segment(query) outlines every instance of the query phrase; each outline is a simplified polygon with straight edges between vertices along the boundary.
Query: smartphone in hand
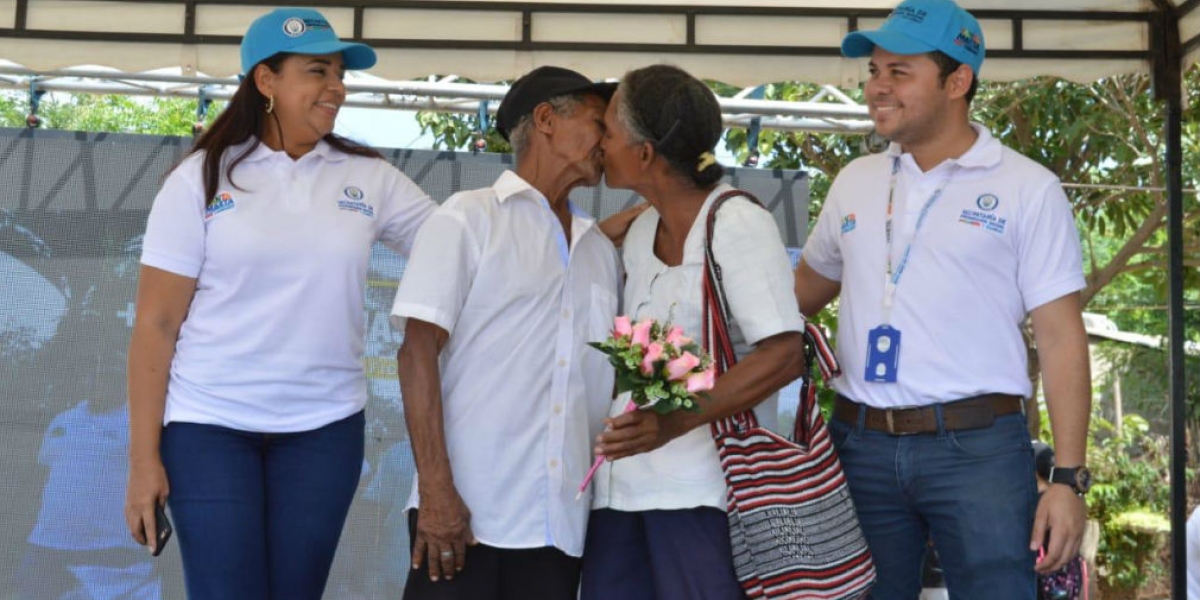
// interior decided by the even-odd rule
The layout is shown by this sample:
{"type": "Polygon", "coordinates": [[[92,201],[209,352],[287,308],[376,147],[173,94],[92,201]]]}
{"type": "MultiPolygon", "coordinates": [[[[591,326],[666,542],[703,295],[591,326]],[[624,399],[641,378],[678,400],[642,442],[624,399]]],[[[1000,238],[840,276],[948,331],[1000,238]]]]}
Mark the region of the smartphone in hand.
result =
{"type": "Polygon", "coordinates": [[[155,558],[160,555],[173,532],[173,528],[171,523],[166,514],[164,506],[156,503],[155,510],[155,516],[157,536],[152,554],[155,558]]]}

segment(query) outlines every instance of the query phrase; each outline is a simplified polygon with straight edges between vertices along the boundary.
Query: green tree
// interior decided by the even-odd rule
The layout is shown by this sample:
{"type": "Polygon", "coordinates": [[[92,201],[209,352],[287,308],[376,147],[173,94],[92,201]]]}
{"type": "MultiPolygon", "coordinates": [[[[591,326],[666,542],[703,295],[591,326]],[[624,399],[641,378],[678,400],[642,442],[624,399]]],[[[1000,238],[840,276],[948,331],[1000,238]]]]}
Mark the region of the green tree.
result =
{"type": "MultiPolygon", "coordinates": [[[[42,128],[60,130],[164,135],[189,136],[196,121],[198,100],[186,98],[158,97],[151,98],[116,95],[47,93],[39,104],[38,115],[43,119],[42,128]]],[[[18,128],[26,126],[26,116],[29,111],[28,95],[14,92],[0,93],[0,127],[18,128]]],[[[210,125],[225,103],[214,102],[209,109],[205,124],[210,125]]]]}

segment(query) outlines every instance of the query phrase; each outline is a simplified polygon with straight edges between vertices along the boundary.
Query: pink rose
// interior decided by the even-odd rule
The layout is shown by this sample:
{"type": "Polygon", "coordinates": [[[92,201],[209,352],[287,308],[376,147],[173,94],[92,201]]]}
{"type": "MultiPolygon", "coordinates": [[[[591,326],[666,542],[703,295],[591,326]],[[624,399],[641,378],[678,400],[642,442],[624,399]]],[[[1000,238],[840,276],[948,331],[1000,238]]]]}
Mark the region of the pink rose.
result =
{"type": "Polygon", "coordinates": [[[663,347],[660,343],[654,342],[647,345],[645,351],[641,365],[641,370],[644,375],[651,375],[654,370],[654,363],[663,357],[663,347]]]}
{"type": "Polygon", "coordinates": [[[614,320],[613,336],[618,338],[630,336],[632,332],[632,327],[630,318],[627,316],[617,316],[614,320]]]}
{"type": "Polygon", "coordinates": [[[691,375],[687,379],[686,388],[689,393],[694,393],[711,390],[715,384],[715,368],[711,365],[702,372],[691,375]]]}
{"type": "Polygon", "coordinates": [[[649,318],[641,321],[632,327],[631,336],[631,344],[639,344],[644,347],[648,345],[650,341],[650,332],[653,322],[649,318]]]}
{"type": "Polygon", "coordinates": [[[681,356],[668,362],[666,366],[668,373],[668,379],[672,381],[678,381],[686,378],[691,371],[700,364],[700,359],[689,352],[684,352],[681,356]]]}
{"type": "Polygon", "coordinates": [[[665,341],[677,348],[690,342],[691,340],[685,336],[682,328],[678,326],[672,326],[667,335],[665,341]]]}

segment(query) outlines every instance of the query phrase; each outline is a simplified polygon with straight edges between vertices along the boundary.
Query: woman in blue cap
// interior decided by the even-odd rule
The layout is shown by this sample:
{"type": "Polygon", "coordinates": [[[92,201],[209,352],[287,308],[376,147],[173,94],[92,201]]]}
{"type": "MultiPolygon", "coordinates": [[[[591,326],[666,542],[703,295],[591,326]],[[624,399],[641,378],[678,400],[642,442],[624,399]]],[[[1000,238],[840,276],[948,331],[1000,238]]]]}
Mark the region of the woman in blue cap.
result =
{"type": "Polygon", "coordinates": [[[345,98],[344,71],[371,67],[377,59],[371,47],[340,41],[323,15],[311,9],[279,8],[255,20],[241,41],[243,81],[220,118],[167,178],[151,209],[146,231],[128,369],[131,441],[126,519],[133,537],[157,551],[155,509],[169,500],[179,539],[189,598],[315,599],[321,596],[363,464],[366,382],[361,362],[364,340],[364,294],[370,250],[376,240],[407,256],[417,229],[436,206],[425,193],[373,150],[333,135],[334,121],[345,98]]]}

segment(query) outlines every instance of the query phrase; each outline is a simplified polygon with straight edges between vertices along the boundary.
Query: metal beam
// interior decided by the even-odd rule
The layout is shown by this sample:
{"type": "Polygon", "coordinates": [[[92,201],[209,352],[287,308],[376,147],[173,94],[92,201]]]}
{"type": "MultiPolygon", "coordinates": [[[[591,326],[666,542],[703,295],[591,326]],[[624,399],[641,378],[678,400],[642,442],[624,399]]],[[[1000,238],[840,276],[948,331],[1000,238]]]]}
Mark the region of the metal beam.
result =
{"type": "Polygon", "coordinates": [[[1187,518],[1186,475],[1187,452],[1186,437],[1184,318],[1183,288],[1184,284],[1183,187],[1182,158],[1183,47],[1179,25],[1179,13],[1173,5],[1162,6],[1163,0],[1155,0],[1160,6],[1151,34],[1155,95],[1165,105],[1164,134],[1166,141],[1166,163],[1168,258],[1168,341],[1171,422],[1169,483],[1171,503],[1171,587],[1173,600],[1187,600],[1187,555],[1186,522],[1187,518]]]}
{"type": "MultiPolygon", "coordinates": [[[[847,30],[855,30],[862,18],[885,18],[889,9],[771,7],[727,5],[715,6],[641,4],[578,4],[421,0],[262,0],[262,5],[293,5],[336,6],[353,8],[355,15],[353,37],[378,48],[482,50],[551,52],[555,51],[672,54],[710,54],[814,57],[839,56],[838,46],[776,46],[696,44],[696,19],[705,16],[773,17],[802,17],[845,19],[847,30]],[[520,13],[522,26],[521,38],[515,41],[464,39],[363,39],[362,14],[369,9],[396,9],[470,12],[477,11],[520,13]],[[604,42],[552,42],[535,40],[532,36],[533,20],[540,14],[579,14],[678,15],[686,18],[687,34],[683,44],[604,42]]],[[[1010,21],[1014,40],[1013,50],[989,50],[989,56],[1003,58],[1059,60],[1148,60],[1147,51],[1061,50],[1025,49],[1025,21],[1107,21],[1151,24],[1154,13],[1129,11],[1096,11],[984,9],[973,12],[980,19],[1010,21]]],[[[0,28],[0,38],[190,44],[238,45],[241,37],[228,35],[199,35],[195,33],[195,13],[202,6],[242,4],[239,0],[185,0],[188,18],[181,33],[96,32],[28,29],[25,20],[28,0],[17,0],[15,22],[13,28],[0,28]]],[[[162,2],[170,0],[118,0],[123,2],[162,2]]]]}
{"type": "MultiPolygon", "coordinates": [[[[51,71],[35,71],[21,67],[0,67],[0,88],[27,90],[34,79],[39,89],[73,93],[110,94],[196,98],[204,85],[206,98],[228,101],[238,86],[238,79],[146,73],[131,74],[113,71],[74,69],[51,71]]],[[[753,100],[742,98],[718,98],[726,127],[745,127],[753,117],[762,117],[762,127],[778,130],[860,134],[869,133],[872,128],[866,109],[836,89],[825,87],[812,101],[796,102],[753,100]],[[834,100],[830,102],[817,101],[826,98],[834,100]]],[[[508,86],[437,81],[406,81],[375,83],[358,83],[348,80],[346,107],[384,108],[474,114],[482,101],[489,101],[488,111],[494,113],[508,86]]]]}

